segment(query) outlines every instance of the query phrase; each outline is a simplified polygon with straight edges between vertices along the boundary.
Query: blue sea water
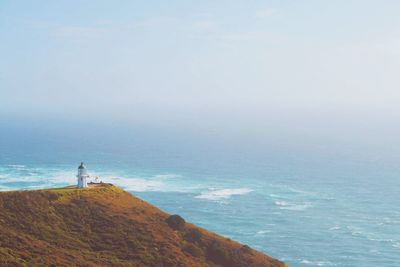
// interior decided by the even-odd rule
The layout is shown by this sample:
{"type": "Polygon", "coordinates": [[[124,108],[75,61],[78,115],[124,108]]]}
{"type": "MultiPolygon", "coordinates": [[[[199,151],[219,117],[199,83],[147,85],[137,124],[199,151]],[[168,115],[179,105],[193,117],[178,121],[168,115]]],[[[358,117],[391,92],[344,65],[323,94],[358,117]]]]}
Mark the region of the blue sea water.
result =
{"type": "Polygon", "coordinates": [[[170,213],[179,214],[189,221],[222,235],[241,242],[284,261],[292,266],[400,266],[400,171],[396,162],[355,152],[351,154],[329,153],[292,146],[275,146],[270,144],[254,147],[242,147],[230,141],[224,142],[177,137],[149,137],[148,133],[133,135],[135,140],[106,138],[92,139],[69,138],[58,133],[42,134],[9,131],[7,137],[4,133],[0,145],[0,190],[33,189],[65,186],[75,183],[76,170],[80,161],[84,160],[90,173],[104,181],[113,183],[170,213]]]}

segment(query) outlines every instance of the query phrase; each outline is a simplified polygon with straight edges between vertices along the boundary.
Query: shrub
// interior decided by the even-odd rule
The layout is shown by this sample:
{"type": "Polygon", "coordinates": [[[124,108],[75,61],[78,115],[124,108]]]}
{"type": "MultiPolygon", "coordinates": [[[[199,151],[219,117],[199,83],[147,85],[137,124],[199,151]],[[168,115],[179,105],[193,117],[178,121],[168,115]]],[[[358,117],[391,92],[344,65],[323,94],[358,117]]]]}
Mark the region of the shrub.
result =
{"type": "Polygon", "coordinates": [[[184,239],[187,241],[194,243],[200,241],[200,240],[202,236],[201,232],[197,229],[193,228],[195,229],[191,229],[185,234],[184,239]]]}
{"type": "Polygon", "coordinates": [[[247,245],[243,245],[240,249],[242,252],[247,253],[251,253],[252,251],[252,249],[247,245]]]}
{"type": "Polygon", "coordinates": [[[175,230],[183,230],[185,225],[185,221],[181,216],[177,215],[170,215],[166,220],[166,222],[169,226],[170,227],[175,230]]]}
{"type": "Polygon", "coordinates": [[[188,243],[184,246],[183,251],[186,252],[191,255],[198,258],[202,256],[203,256],[203,250],[193,244],[189,243],[188,243]]]}
{"type": "Polygon", "coordinates": [[[216,241],[210,244],[210,245],[207,249],[207,255],[210,260],[224,266],[229,266],[230,261],[230,257],[229,252],[225,247],[218,242],[216,241]]]}

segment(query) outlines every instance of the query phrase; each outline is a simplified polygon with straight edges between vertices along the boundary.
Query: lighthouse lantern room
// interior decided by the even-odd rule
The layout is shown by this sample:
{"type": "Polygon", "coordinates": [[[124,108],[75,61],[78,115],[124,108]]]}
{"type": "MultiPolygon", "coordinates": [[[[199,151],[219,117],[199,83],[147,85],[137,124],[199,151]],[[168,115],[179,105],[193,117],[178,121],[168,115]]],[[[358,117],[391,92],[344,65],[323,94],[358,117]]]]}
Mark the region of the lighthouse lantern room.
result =
{"type": "Polygon", "coordinates": [[[89,174],[88,174],[86,169],[82,161],[79,167],[78,166],[77,183],[77,187],[80,188],[84,188],[88,187],[87,181],[89,178],[89,174]]]}

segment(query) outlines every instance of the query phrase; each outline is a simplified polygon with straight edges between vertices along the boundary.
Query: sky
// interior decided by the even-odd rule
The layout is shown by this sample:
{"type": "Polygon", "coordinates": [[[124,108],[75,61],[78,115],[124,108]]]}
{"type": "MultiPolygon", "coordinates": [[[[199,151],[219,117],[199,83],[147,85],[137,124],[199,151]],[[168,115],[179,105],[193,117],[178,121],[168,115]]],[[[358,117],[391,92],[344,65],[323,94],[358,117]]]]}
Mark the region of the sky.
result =
{"type": "Polygon", "coordinates": [[[400,91],[400,0],[328,0],[178,1],[98,1],[82,0],[38,1],[0,0],[0,118],[27,118],[79,121],[117,122],[123,124],[192,127],[211,129],[222,127],[224,131],[239,130],[253,132],[275,129],[304,133],[310,128],[321,128],[327,135],[334,129],[355,128],[355,136],[361,132],[370,132],[379,127],[393,136],[400,132],[392,126],[398,123],[400,91]],[[380,124],[386,120],[386,127],[380,124]]]}

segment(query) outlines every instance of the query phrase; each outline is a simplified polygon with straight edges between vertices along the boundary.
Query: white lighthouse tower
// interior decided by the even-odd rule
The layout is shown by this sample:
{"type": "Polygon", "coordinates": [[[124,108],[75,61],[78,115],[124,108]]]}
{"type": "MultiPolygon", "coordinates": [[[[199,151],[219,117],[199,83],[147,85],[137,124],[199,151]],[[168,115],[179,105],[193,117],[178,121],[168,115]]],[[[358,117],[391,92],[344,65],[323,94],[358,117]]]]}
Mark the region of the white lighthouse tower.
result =
{"type": "Polygon", "coordinates": [[[80,188],[84,188],[88,187],[87,180],[88,178],[89,180],[89,176],[85,167],[82,161],[79,167],[78,166],[77,183],[77,187],[80,188]]]}

